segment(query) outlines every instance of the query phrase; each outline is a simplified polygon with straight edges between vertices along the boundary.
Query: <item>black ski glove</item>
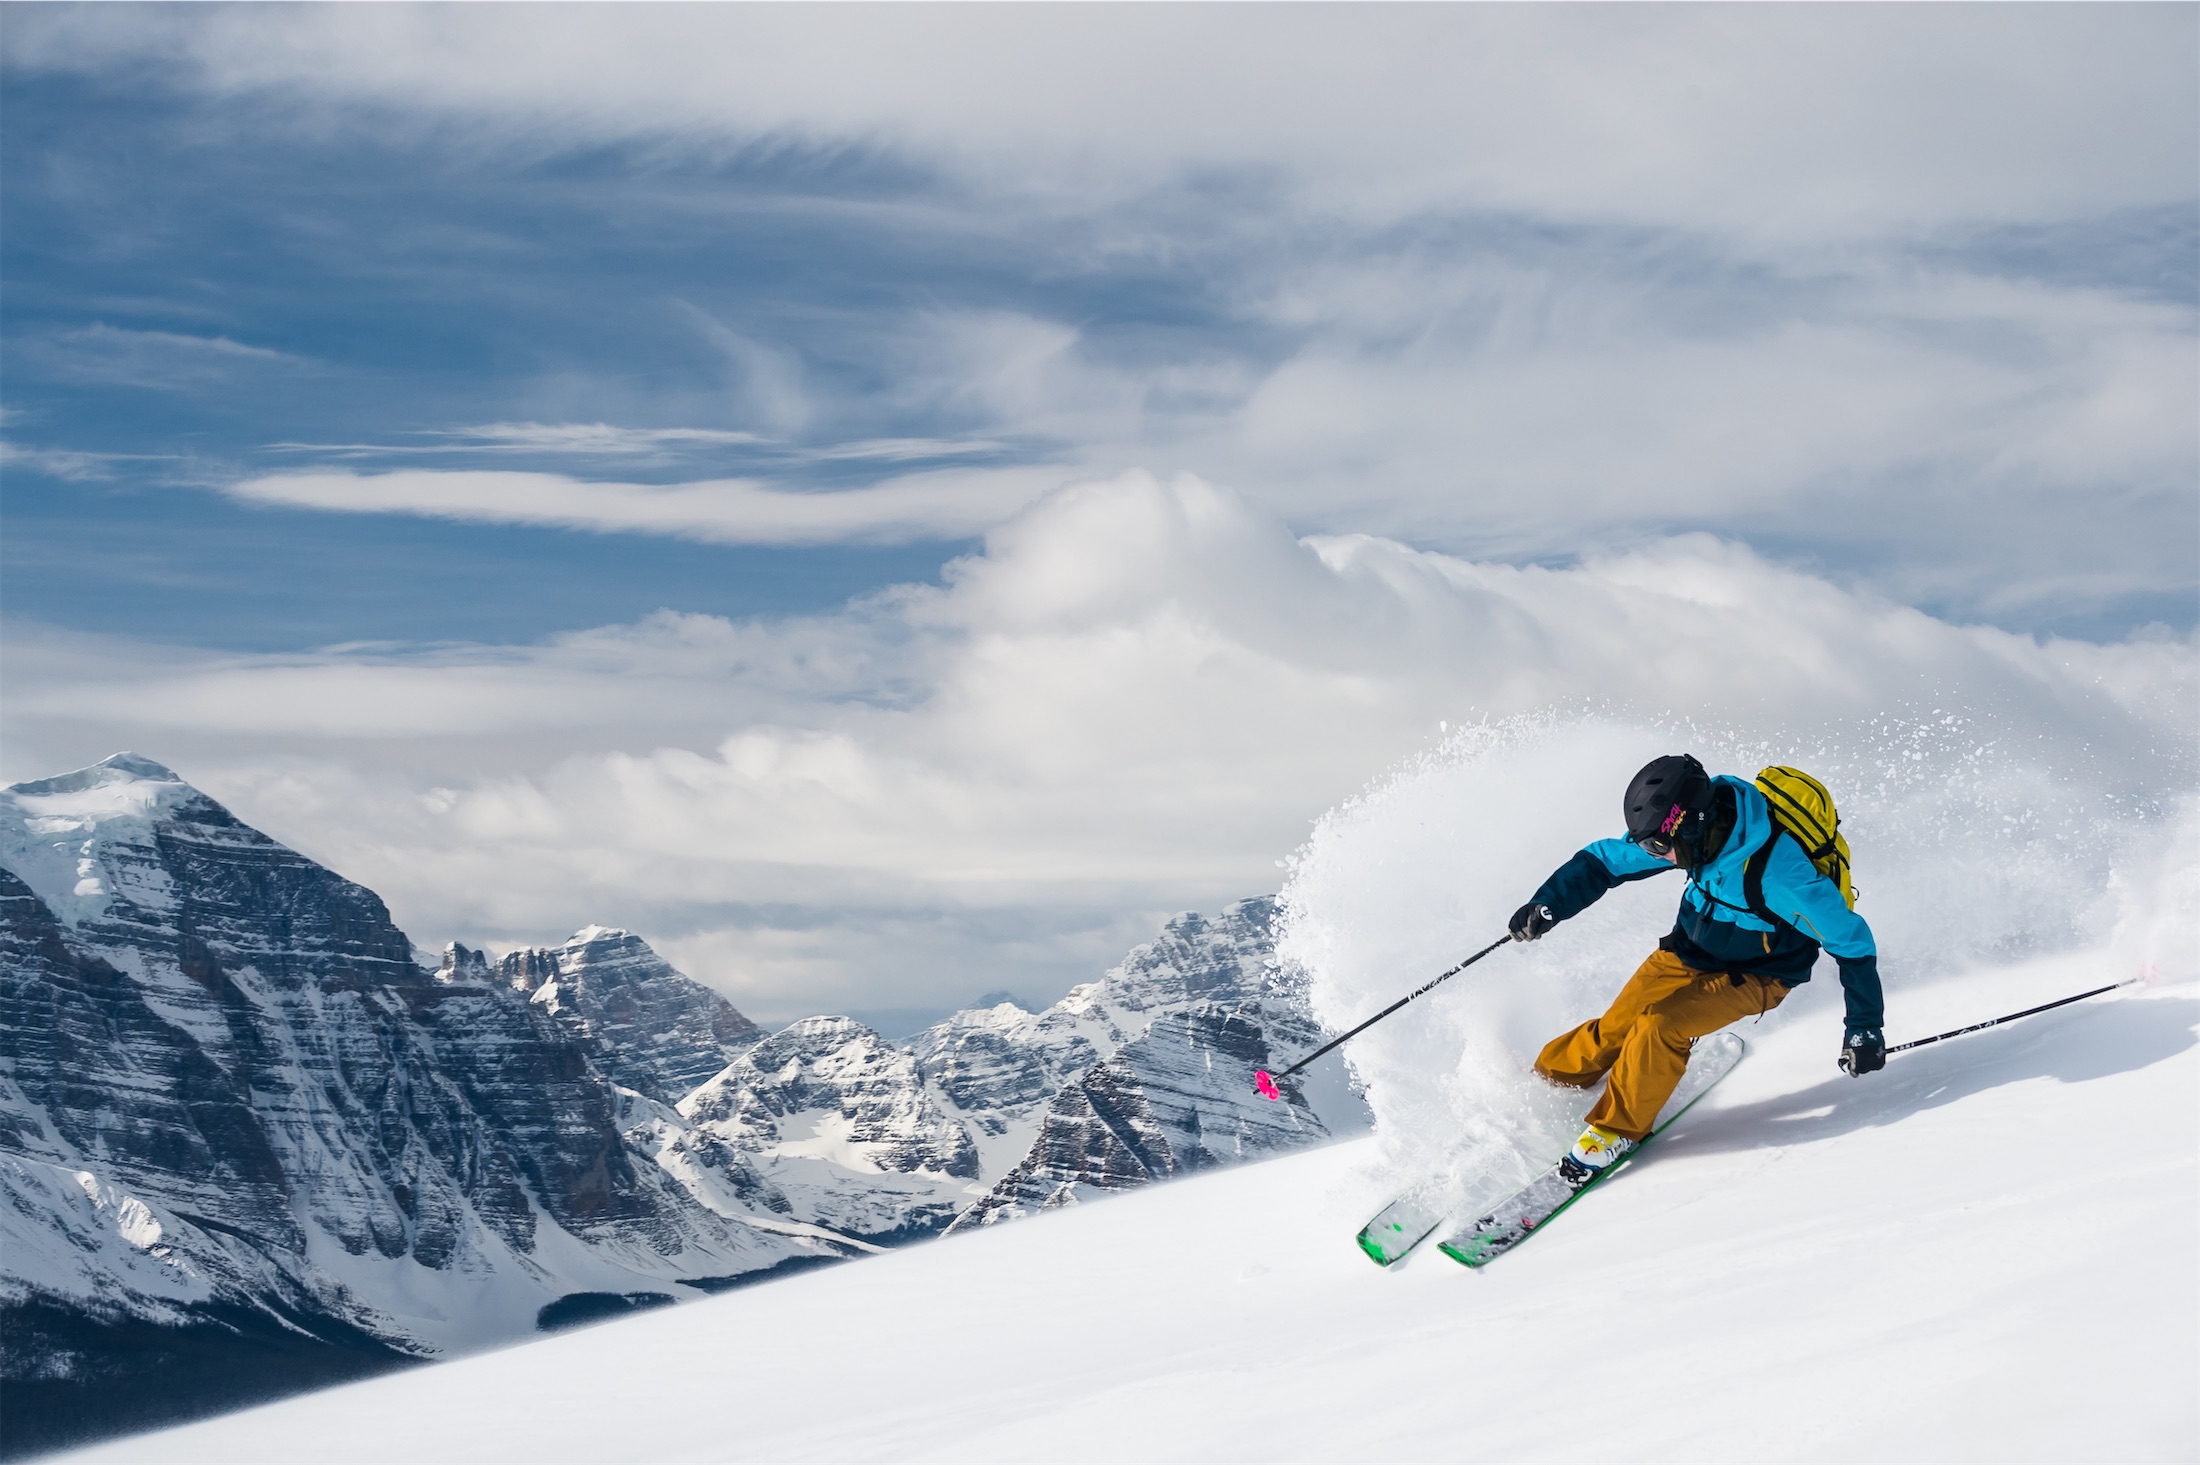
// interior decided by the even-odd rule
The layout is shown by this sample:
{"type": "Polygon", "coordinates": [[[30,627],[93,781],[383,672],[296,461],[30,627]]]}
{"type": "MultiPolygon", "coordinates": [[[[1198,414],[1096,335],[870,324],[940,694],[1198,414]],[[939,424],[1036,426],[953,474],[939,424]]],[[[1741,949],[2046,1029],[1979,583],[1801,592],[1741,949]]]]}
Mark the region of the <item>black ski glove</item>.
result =
{"type": "Polygon", "coordinates": [[[1509,932],[1514,940],[1523,942],[1534,941],[1557,925],[1558,921],[1547,906],[1530,902],[1517,909],[1509,923],[1509,932]]]}
{"type": "Polygon", "coordinates": [[[1838,1065],[1841,1070],[1853,1077],[1882,1069],[1886,1060],[1886,1050],[1880,1029],[1867,1029],[1851,1029],[1846,1032],[1838,1065]]]}

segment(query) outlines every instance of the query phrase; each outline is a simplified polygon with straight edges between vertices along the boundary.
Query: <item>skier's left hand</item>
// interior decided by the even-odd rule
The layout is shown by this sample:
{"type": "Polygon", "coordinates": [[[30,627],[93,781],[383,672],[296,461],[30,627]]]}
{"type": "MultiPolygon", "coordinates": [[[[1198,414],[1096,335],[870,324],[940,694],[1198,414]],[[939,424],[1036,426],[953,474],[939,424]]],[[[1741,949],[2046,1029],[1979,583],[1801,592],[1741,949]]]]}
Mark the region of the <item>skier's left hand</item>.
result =
{"type": "Polygon", "coordinates": [[[1509,933],[1515,942],[1533,942],[1555,927],[1558,921],[1547,906],[1531,902],[1517,909],[1508,924],[1509,933]]]}
{"type": "Polygon", "coordinates": [[[1882,1069],[1887,1058],[1883,1038],[1880,1029],[1862,1029],[1852,1028],[1846,1032],[1838,1065],[1841,1070],[1853,1077],[1882,1069]]]}

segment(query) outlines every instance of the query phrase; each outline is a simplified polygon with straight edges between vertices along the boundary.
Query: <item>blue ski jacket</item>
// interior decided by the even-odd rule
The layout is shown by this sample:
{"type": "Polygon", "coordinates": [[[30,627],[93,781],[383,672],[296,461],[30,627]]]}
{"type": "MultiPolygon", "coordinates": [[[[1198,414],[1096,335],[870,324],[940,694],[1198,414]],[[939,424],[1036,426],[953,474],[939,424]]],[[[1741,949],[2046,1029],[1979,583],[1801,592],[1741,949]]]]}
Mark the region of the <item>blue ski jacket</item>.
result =
{"type": "MultiPolygon", "coordinates": [[[[1682,897],[1675,928],[1660,944],[1687,965],[1700,971],[1748,973],[1795,986],[1808,980],[1821,946],[1836,959],[1844,989],[1847,1026],[1878,1029],[1883,1024],[1883,999],[1873,935],[1866,921],[1847,906],[1838,887],[1815,868],[1794,838],[1775,829],[1764,796],[1747,780],[1723,774],[1712,781],[1735,798],[1735,823],[1715,858],[1692,875],[1682,897]],[[1746,865],[1761,851],[1767,851],[1761,878],[1762,906],[1775,918],[1769,922],[1751,909],[1745,888],[1746,865]]],[[[1610,838],[1587,846],[1545,880],[1533,898],[1561,921],[1576,915],[1617,885],[1678,869],[1623,838],[1610,838]]]]}

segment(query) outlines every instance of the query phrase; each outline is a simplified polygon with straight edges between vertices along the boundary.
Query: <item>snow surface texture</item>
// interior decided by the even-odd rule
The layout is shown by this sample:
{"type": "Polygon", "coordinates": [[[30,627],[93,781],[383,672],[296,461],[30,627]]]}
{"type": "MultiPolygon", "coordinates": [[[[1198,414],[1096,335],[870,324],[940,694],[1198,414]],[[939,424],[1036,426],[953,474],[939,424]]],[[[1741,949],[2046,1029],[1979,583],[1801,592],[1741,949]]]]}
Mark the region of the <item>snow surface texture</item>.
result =
{"type": "MultiPolygon", "coordinates": [[[[1748,1032],[1754,1053],[1647,1157],[1483,1274],[1429,1252],[1385,1273],[1361,1258],[1351,1234],[1385,1198],[1380,1139],[1346,1143],[519,1347],[124,1442],[84,1459],[202,1462],[318,1461],[1119,1460],[2191,1460],[2199,1449],[2200,1063],[2191,986],[2131,991],[1892,1059],[1886,1072],[1856,1081],[1832,1072],[1825,1014],[1788,1005],[1748,1032]],[[852,1375],[824,1366],[853,1340],[884,1365],[852,1375]],[[1069,1346],[1002,1347],[1075,1319],[1069,1346]]],[[[2081,989],[2118,971],[2100,951],[1977,969],[1904,992],[1896,1038],[2081,989]]]]}
{"type": "MultiPolygon", "coordinates": [[[[2147,974],[2159,981],[2190,981],[2200,960],[2200,822],[2193,797],[2151,798],[2143,789],[2190,786],[2179,764],[2137,745],[2075,774],[2051,775],[1965,718],[1944,712],[1908,722],[1884,719],[1804,747],[1589,717],[1530,717],[1470,728],[1323,820],[1291,866],[1278,956],[1309,975],[1315,1013],[1335,1031],[1352,1025],[1505,931],[1509,914],[1582,844],[1621,833],[1620,793],[1635,770],[1656,754],[1693,749],[1713,771],[1749,776],[1769,762],[1793,763],[1821,776],[1835,795],[1854,855],[1859,911],[1871,921],[1879,945],[1890,1043],[1917,1034],[1922,999],[1959,974],[2047,953],[2091,950],[2090,984],[2147,974]]],[[[1533,945],[1506,947],[1349,1044],[1345,1054],[1376,1112],[1385,1174],[1448,1180],[1464,1206],[1511,1189],[1549,1161],[1580,1121],[1582,1102],[1534,1077],[1530,1064],[1544,1041],[1597,1014],[1672,924],[1684,877],[1678,872],[1620,887],[1533,945]]],[[[1806,1029],[1830,1069],[1842,1034],[1842,1000],[1834,962],[1825,959],[1772,1017],[1742,1027],[1749,1040],[1776,1026],[1806,1029]]],[[[2028,1004],[1985,1000],[1979,1019],[2028,1004]]]]}

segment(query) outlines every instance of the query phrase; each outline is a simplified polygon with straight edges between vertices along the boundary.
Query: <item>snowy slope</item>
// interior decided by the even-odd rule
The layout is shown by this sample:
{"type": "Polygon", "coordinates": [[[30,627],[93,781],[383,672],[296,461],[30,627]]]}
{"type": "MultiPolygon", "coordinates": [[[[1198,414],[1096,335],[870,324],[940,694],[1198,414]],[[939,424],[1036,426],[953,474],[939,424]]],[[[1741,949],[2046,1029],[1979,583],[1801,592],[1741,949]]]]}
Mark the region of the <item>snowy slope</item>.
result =
{"type": "MultiPolygon", "coordinates": [[[[1480,1275],[1431,1254],[1384,1274],[1353,1248],[1351,1232],[1396,1181],[1374,1140],[1351,1142],[892,1253],[866,1262],[110,1446],[82,1458],[142,1461],[500,1461],[878,1459],[1213,1459],[2190,1460],[2200,1448],[2200,1066],[2193,985],[2130,992],[1893,1059],[1887,1073],[1852,1081],[1833,1072],[1822,1013],[1791,1004],[1748,1031],[1754,1054],[1669,1140],[1543,1235],[1480,1275]],[[856,1340],[872,1365],[855,1374],[829,1364],[856,1340]]],[[[1979,970],[1912,995],[1895,1040],[2121,975],[2098,953],[1979,970]]]]}

